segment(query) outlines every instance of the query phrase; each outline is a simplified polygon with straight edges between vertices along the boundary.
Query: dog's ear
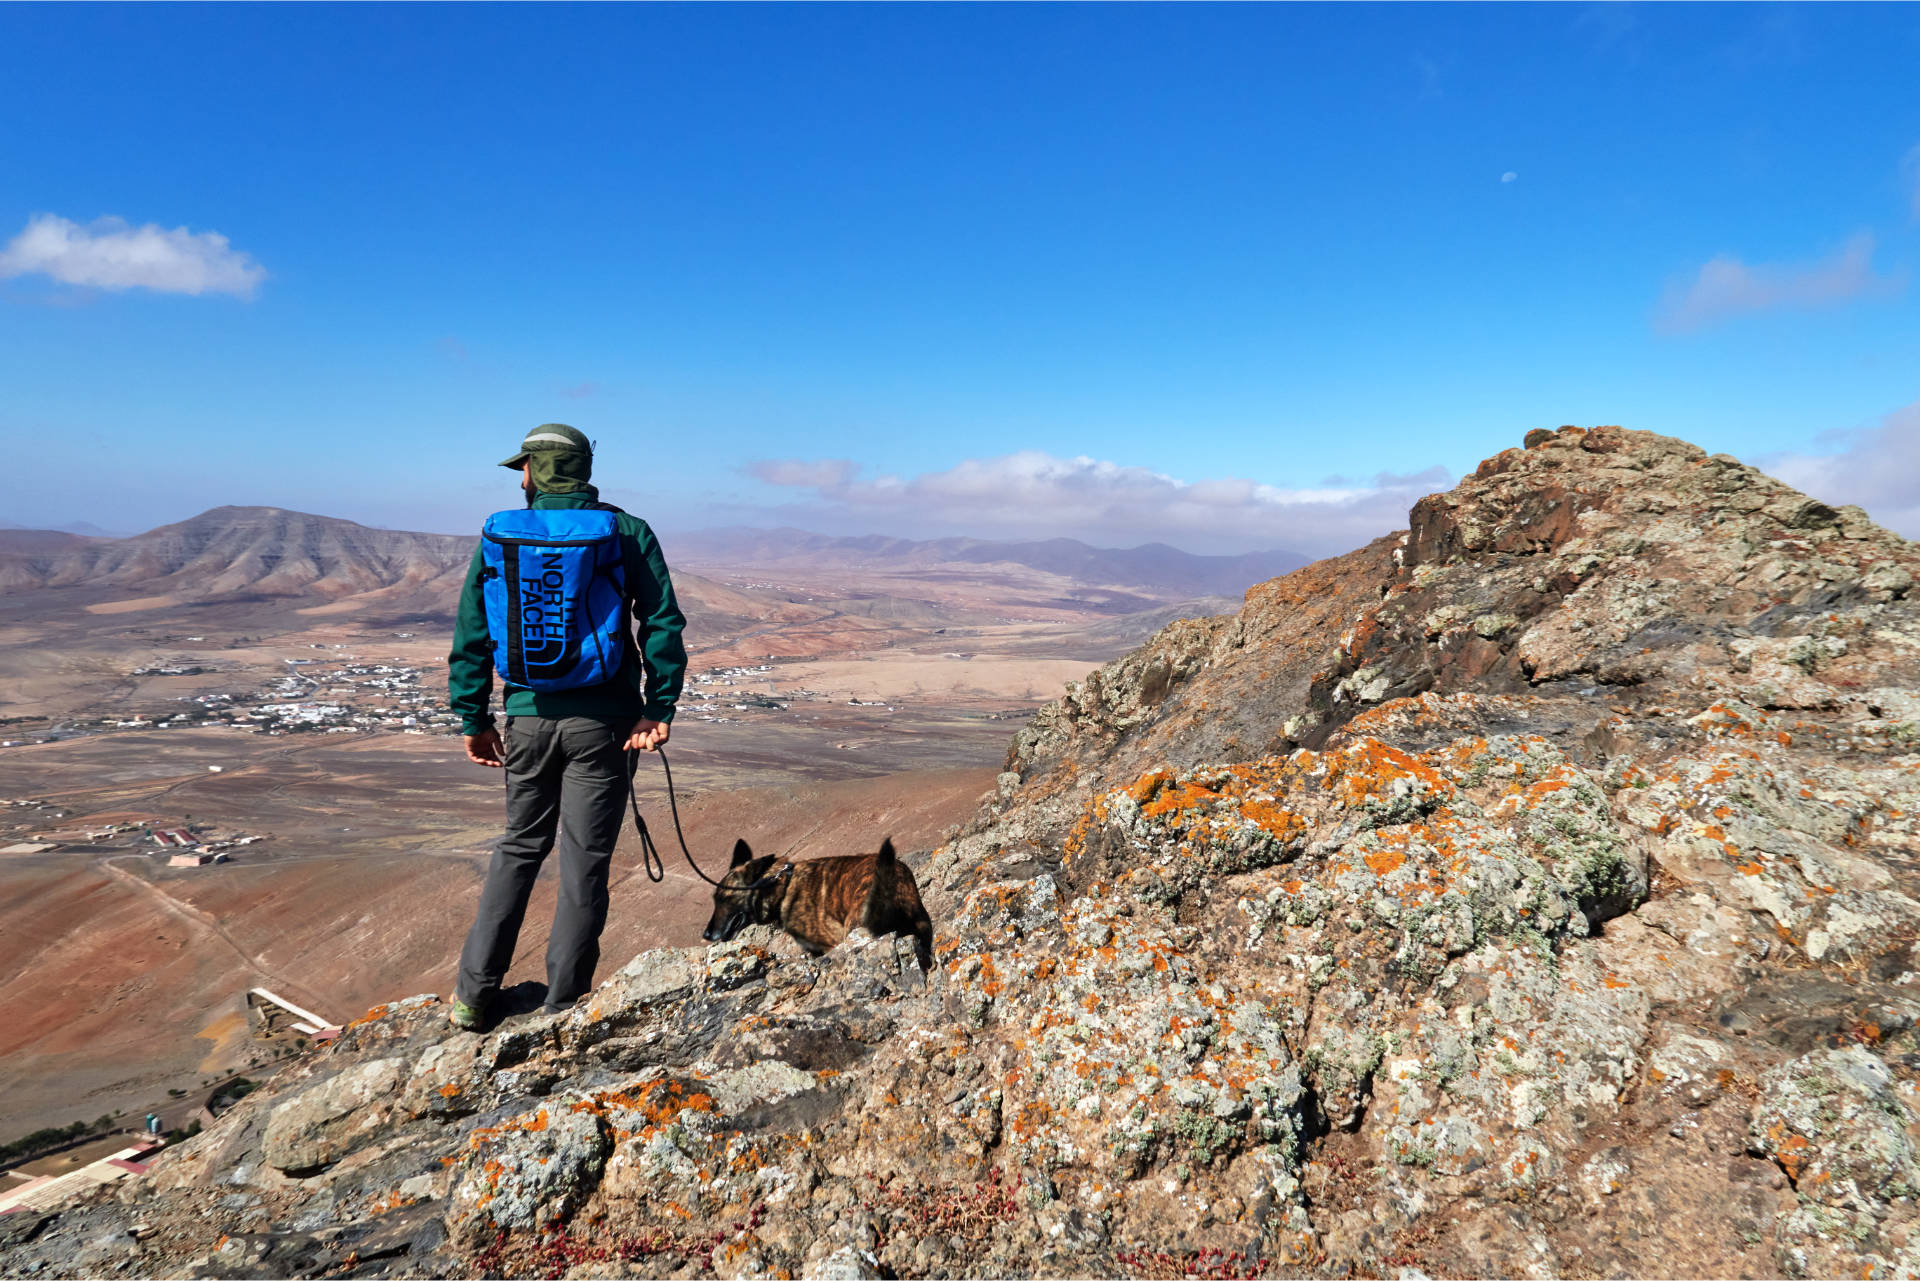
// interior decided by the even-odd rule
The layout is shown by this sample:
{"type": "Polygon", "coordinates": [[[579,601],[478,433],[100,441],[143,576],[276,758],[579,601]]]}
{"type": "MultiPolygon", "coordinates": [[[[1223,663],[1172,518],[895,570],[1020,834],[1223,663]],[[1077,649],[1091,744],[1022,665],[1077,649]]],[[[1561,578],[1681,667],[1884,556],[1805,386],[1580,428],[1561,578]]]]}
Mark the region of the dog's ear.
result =
{"type": "Polygon", "coordinates": [[[750,846],[744,839],[738,839],[732,851],[730,867],[736,868],[751,861],[754,856],[750,846]]]}
{"type": "Polygon", "coordinates": [[[896,852],[890,837],[883,839],[883,843],[877,855],[877,862],[881,865],[891,864],[896,859],[896,852]]]}

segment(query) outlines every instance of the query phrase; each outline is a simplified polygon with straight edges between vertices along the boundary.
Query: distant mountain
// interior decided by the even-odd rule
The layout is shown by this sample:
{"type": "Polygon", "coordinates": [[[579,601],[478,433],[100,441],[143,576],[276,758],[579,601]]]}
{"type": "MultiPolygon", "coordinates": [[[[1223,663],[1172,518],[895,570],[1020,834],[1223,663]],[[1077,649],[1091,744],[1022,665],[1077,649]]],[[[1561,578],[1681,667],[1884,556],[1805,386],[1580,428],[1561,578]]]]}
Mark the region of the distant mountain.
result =
{"type": "Polygon", "coordinates": [[[0,530],[0,593],[82,584],[121,586],[155,594],[201,599],[242,595],[339,597],[389,588],[434,590],[456,580],[471,556],[473,538],[369,529],[351,521],[265,507],[228,506],[124,539],[89,538],[58,531],[0,530]]]}
{"type": "Polygon", "coordinates": [[[65,552],[89,545],[93,539],[66,531],[34,529],[11,526],[0,529],[0,557],[43,555],[65,552]]]}
{"type": "Polygon", "coordinates": [[[11,521],[0,521],[0,532],[19,531],[40,533],[53,532],[71,534],[91,538],[120,538],[128,535],[110,531],[90,522],[80,521],[44,529],[24,525],[11,521]]]}
{"type": "MultiPolygon", "coordinates": [[[[474,537],[377,529],[347,520],[273,508],[226,506],[128,538],[107,538],[54,530],[0,529],[0,595],[78,585],[116,587],[136,596],[169,596],[185,602],[239,597],[338,599],[371,594],[421,610],[450,611],[474,545],[474,537]]],[[[1237,598],[1251,585],[1298,568],[1305,558],[1279,551],[1235,556],[1198,556],[1159,543],[1124,549],[1097,548],[1071,539],[1011,543],[962,538],[920,541],[877,536],[841,538],[799,531],[733,528],[667,538],[666,549],[687,604],[727,621],[765,620],[771,611],[831,613],[738,593],[690,572],[700,568],[927,571],[938,577],[1010,565],[1068,580],[1076,595],[1108,593],[1114,609],[1127,613],[1142,604],[1212,596],[1237,598]]],[[[839,604],[840,611],[900,622],[945,622],[948,616],[925,602],[883,594],[839,604]]]]}
{"type": "Polygon", "coordinates": [[[1190,596],[1241,595],[1250,586],[1307,565],[1306,556],[1279,550],[1224,556],[1197,555],[1157,542],[1124,549],[1101,548],[1068,538],[1023,542],[1005,542],[964,538],[912,540],[875,535],[838,537],[789,528],[771,529],[731,527],[694,532],[670,538],[668,549],[676,561],[707,566],[913,569],[942,564],[1014,564],[1087,584],[1190,596]]]}

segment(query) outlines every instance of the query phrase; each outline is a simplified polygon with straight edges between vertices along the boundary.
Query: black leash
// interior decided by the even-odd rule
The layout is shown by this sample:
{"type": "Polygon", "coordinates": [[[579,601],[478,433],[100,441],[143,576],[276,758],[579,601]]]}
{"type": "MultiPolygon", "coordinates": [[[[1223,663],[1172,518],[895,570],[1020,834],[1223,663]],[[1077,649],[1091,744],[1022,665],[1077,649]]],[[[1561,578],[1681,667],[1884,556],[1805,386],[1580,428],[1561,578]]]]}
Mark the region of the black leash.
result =
{"type": "MultiPolygon", "coordinates": [[[[640,756],[638,749],[628,749],[626,754],[630,807],[641,844],[644,871],[651,881],[658,883],[664,879],[664,865],[647,825],[638,807],[634,783],[640,756]]],[[[677,800],[670,767],[664,748],[655,748],[664,772],[667,795],[677,841],[688,864],[700,879],[717,888],[722,884],[709,876],[698,866],[688,849],[677,808],[677,800]]]]}

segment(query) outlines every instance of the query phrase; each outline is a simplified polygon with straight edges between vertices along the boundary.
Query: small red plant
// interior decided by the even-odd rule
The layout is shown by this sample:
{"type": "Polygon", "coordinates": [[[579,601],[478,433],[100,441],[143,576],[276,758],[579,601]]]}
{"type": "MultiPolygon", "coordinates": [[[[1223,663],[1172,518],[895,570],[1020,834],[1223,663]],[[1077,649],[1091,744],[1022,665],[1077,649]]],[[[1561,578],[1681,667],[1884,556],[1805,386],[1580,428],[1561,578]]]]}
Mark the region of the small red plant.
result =
{"type": "Polygon", "coordinates": [[[1238,1251],[1224,1251],[1216,1247],[1203,1247],[1192,1251],[1175,1252],[1142,1248],[1115,1252],[1114,1259],[1130,1276],[1145,1281],[1182,1281],[1188,1277],[1208,1281],[1240,1281],[1268,1276],[1268,1262],[1261,1258],[1250,1259],[1238,1251]]]}

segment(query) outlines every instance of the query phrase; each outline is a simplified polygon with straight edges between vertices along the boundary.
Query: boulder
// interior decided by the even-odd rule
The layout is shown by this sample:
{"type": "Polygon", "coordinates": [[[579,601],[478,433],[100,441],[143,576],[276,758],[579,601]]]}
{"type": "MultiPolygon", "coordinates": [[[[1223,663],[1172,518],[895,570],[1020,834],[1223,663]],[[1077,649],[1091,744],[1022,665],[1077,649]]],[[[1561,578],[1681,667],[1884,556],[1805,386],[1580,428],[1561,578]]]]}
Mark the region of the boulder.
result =
{"type": "Polygon", "coordinates": [[[265,1161],[276,1169],[290,1173],[316,1170],[381,1137],[392,1116],[396,1094],[411,1065],[402,1058],[379,1058],[356,1063],[275,1105],[269,1114],[260,1149],[265,1161]]]}

